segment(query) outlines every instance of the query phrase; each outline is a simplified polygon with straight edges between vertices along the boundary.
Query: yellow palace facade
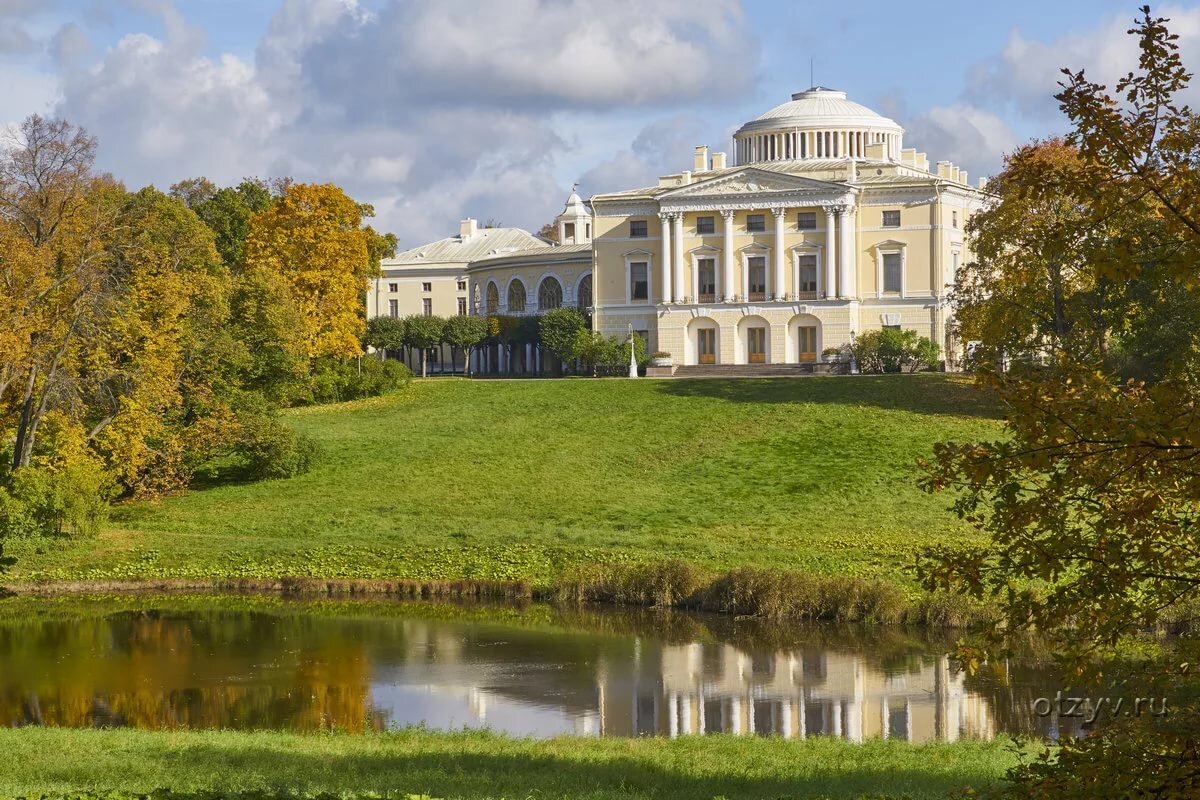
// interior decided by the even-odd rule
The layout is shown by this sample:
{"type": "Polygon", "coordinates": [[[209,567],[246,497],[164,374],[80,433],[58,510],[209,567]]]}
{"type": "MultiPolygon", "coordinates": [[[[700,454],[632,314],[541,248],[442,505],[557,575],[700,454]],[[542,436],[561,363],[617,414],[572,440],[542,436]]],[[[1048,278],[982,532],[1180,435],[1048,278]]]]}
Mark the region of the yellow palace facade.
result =
{"type": "MultiPolygon", "coordinates": [[[[606,335],[627,336],[631,329],[647,340],[649,350],[670,353],[672,370],[740,365],[822,364],[860,333],[887,327],[911,329],[939,344],[951,363],[956,353],[946,295],[958,265],[971,256],[963,232],[967,221],[988,199],[984,179],[972,186],[966,173],[947,161],[931,164],[925,154],[905,147],[901,126],[850,99],[842,92],[815,86],[742,126],[733,136],[732,156],[695,147],[691,169],[660,178],[655,186],[594,195],[586,203],[574,192],[556,221],[559,242],[494,251],[464,266],[472,314],[537,314],[567,304],[589,312],[594,329],[606,335]]],[[[539,372],[547,361],[534,345],[522,353],[480,352],[475,368],[484,372],[539,372]]]]}

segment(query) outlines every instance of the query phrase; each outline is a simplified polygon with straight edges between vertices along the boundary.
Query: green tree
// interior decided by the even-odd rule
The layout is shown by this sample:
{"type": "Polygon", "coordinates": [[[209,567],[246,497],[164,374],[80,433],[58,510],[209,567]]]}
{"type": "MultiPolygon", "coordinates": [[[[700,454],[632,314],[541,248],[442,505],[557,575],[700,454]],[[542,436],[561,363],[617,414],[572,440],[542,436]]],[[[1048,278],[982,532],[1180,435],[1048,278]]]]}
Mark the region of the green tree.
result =
{"type": "Polygon", "coordinates": [[[454,347],[460,348],[464,354],[466,373],[470,375],[470,360],[473,349],[486,339],[488,332],[486,319],[478,316],[462,315],[451,316],[446,320],[442,336],[444,341],[454,347]]]}
{"type": "Polygon", "coordinates": [[[577,358],[576,347],[580,339],[579,334],[587,329],[587,321],[577,309],[570,307],[563,307],[546,312],[538,318],[538,336],[543,346],[560,359],[560,367],[577,358]]]}
{"type": "Polygon", "coordinates": [[[368,320],[363,342],[365,346],[373,348],[378,351],[380,360],[385,360],[387,350],[399,351],[407,345],[406,320],[387,316],[380,316],[368,320]]]}
{"type": "Polygon", "coordinates": [[[414,315],[406,318],[405,323],[406,343],[411,347],[419,349],[421,361],[421,377],[427,377],[427,364],[429,350],[442,342],[443,332],[446,324],[444,319],[437,316],[414,315]]]}

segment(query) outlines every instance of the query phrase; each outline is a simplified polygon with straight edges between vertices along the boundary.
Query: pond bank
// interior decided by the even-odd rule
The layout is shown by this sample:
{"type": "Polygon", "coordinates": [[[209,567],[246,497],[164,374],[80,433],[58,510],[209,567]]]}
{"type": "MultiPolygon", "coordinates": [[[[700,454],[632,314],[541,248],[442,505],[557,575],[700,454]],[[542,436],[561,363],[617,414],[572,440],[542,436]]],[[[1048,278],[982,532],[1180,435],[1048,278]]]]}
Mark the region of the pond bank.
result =
{"type": "Polygon", "coordinates": [[[384,597],[402,599],[531,600],[573,604],[593,603],[626,606],[661,607],[789,621],[828,621],[842,623],[903,624],[935,628],[963,628],[988,618],[988,608],[962,597],[934,594],[912,595],[897,584],[883,579],[821,575],[744,567],[713,574],[678,560],[640,564],[583,566],[569,570],[548,586],[536,586],[526,581],[315,578],[311,577],[190,579],[163,579],[21,582],[6,587],[9,592],[39,596],[104,592],[207,591],[255,592],[293,596],[332,597],[384,597]]]}

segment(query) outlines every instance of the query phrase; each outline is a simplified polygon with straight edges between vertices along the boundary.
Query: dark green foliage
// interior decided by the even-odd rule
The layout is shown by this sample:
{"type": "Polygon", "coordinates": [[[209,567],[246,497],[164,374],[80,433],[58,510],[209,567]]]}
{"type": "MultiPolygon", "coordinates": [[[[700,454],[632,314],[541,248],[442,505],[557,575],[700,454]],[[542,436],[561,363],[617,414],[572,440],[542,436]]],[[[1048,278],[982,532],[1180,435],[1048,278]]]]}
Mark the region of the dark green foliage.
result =
{"type": "Polygon", "coordinates": [[[276,417],[266,415],[251,418],[243,422],[243,438],[239,448],[239,454],[244,461],[244,476],[251,479],[289,478],[306,473],[314,466],[320,455],[320,448],[315,440],[290,428],[276,417]]]}
{"type": "Polygon", "coordinates": [[[399,350],[406,346],[406,324],[404,319],[384,316],[369,319],[363,341],[364,346],[373,348],[379,351],[394,350],[399,350]]]}
{"type": "Polygon", "coordinates": [[[439,316],[412,315],[404,319],[406,345],[419,350],[421,354],[421,368],[422,378],[427,376],[428,350],[441,343],[446,320],[439,316]]]}
{"type": "Polygon", "coordinates": [[[920,369],[931,369],[937,366],[939,351],[938,346],[927,337],[921,336],[914,330],[885,329],[865,333],[857,337],[849,348],[861,371],[865,373],[889,373],[914,372],[920,369]]]}
{"type": "Polygon", "coordinates": [[[569,307],[562,307],[543,314],[538,320],[538,336],[543,346],[565,363],[574,360],[576,344],[580,333],[587,329],[587,321],[577,309],[569,307]]]}
{"type": "Polygon", "coordinates": [[[444,342],[461,350],[465,356],[468,373],[470,369],[470,357],[472,350],[487,338],[488,332],[487,320],[483,316],[457,315],[446,319],[442,336],[444,342]]]}
{"type": "Polygon", "coordinates": [[[256,179],[246,179],[236,187],[228,187],[217,190],[207,199],[196,198],[199,202],[188,202],[189,206],[214,233],[217,249],[226,265],[236,272],[240,272],[242,268],[250,216],[269,207],[274,200],[271,190],[264,181],[256,179]]]}
{"type": "Polygon", "coordinates": [[[314,360],[307,394],[296,404],[301,405],[341,402],[369,397],[378,396],[407,384],[411,379],[412,373],[403,363],[391,360],[381,362],[370,358],[344,359],[328,357],[314,360]]]}

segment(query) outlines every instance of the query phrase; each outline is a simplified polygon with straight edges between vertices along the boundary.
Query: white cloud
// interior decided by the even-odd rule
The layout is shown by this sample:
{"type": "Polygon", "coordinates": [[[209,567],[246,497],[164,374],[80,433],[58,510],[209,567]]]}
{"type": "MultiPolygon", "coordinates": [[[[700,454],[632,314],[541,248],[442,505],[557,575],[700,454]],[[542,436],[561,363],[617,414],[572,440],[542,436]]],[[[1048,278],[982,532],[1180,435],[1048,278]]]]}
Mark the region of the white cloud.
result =
{"type": "MultiPolygon", "coordinates": [[[[978,105],[999,110],[1004,109],[1045,122],[1061,121],[1061,116],[1053,96],[1060,90],[1058,82],[1064,79],[1062,68],[1085,69],[1090,79],[1113,87],[1118,79],[1136,67],[1139,53],[1137,38],[1127,33],[1134,21],[1132,15],[1123,13],[1112,16],[1092,29],[1073,32],[1047,42],[1029,39],[1018,30],[1013,31],[1001,51],[994,56],[975,65],[968,77],[967,99],[978,105]]],[[[1169,28],[1180,37],[1178,43],[1185,64],[1200,65],[1200,7],[1165,6],[1152,8],[1154,16],[1170,17],[1169,28]]],[[[1187,90],[1190,99],[1200,98],[1200,86],[1194,85],[1187,90]]]]}
{"type": "Polygon", "coordinates": [[[1004,120],[995,114],[966,103],[957,103],[949,106],[935,107],[906,121],[905,144],[909,147],[916,146],[927,154],[931,161],[948,160],[969,171],[970,175],[977,177],[994,174],[1001,168],[1003,155],[1014,150],[1021,141],[1004,120]]]}
{"type": "MultiPolygon", "coordinates": [[[[61,32],[62,115],[99,136],[101,164],[133,185],[204,175],[222,184],[247,176],[291,175],[299,180],[333,180],[378,210],[379,224],[410,244],[445,235],[463,215],[536,228],[558,211],[565,189],[554,180],[556,161],[569,145],[556,131],[556,115],[590,108],[599,113],[710,98],[746,88],[757,50],[735,0],[715,0],[699,15],[687,0],[665,0],[650,15],[630,0],[596,5],[580,0],[549,4],[533,0],[498,3],[408,3],[395,0],[370,13],[353,0],[284,0],[256,49],[253,63],[232,55],[208,56],[203,33],[189,26],[168,0],[138,0],[142,8],[163,19],[165,37],[131,34],[121,39],[90,69],[71,68],[69,57],[87,44],[73,33],[61,32]]],[[[636,156],[648,163],[661,161],[644,142],[636,156]]],[[[672,157],[686,160],[691,142],[672,157]]]]}

